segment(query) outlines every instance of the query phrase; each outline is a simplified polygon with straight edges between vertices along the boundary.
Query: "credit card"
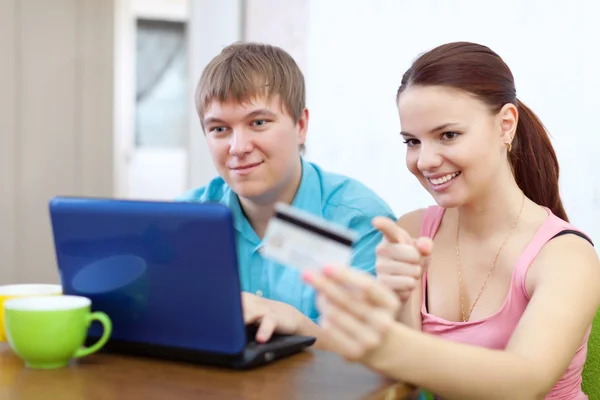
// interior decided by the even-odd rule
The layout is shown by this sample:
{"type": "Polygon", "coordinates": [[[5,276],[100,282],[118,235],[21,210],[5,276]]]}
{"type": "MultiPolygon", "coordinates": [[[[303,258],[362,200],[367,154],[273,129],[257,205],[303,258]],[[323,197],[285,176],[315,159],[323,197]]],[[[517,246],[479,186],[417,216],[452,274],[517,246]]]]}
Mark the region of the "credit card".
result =
{"type": "Polygon", "coordinates": [[[275,207],[275,214],[269,221],[260,251],[263,256],[286,266],[303,270],[308,269],[312,270],[319,269],[327,265],[337,265],[341,266],[350,265],[353,251],[353,243],[358,237],[358,233],[343,226],[324,219],[302,210],[283,203],[277,203],[275,207]]]}

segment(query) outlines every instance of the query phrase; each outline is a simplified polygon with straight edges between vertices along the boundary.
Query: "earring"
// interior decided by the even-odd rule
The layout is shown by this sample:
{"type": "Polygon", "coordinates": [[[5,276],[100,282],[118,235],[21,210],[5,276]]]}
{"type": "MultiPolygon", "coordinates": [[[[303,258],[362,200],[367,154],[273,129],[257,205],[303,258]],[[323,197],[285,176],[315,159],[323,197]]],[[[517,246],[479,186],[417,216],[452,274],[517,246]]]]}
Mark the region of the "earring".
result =
{"type": "Polygon", "coordinates": [[[506,142],[506,144],[509,154],[511,151],[512,147],[512,143],[510,142],[506,142]]]}

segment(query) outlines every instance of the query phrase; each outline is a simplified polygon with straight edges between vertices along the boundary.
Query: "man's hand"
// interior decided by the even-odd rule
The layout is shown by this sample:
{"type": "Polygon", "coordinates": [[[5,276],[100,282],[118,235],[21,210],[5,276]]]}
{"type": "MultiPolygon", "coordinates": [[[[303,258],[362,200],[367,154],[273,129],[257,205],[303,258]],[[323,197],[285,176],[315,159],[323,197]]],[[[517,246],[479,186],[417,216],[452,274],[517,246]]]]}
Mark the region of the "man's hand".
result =
{"type": "Polygon", "coordinates": [[[292,306],[285,303],[263,298],[247,292],[242,292],[242,299],[244,318],[246,324],[260,324],[257,331],[256,340],[261,343],[266,342],[270,339],[274,332],[285,334],[296,334],[300,328],[303,319],[308,319],[301,312],[292,306]]]}

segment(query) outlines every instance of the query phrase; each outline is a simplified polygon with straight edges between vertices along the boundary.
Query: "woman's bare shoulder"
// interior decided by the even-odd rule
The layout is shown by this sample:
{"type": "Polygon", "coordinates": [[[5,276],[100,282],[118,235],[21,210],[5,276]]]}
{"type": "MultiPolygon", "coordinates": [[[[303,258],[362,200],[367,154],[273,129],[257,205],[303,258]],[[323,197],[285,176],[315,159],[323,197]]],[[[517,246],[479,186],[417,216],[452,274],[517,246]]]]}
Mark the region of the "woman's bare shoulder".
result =
{"type": "Polygon", "coordinates": [[[409,212],[401,216],[397,221],[397,225],[409,233],[413,237],[417,237],[420,235],[422,220],[427,208],[421,208],[409,212]]]}

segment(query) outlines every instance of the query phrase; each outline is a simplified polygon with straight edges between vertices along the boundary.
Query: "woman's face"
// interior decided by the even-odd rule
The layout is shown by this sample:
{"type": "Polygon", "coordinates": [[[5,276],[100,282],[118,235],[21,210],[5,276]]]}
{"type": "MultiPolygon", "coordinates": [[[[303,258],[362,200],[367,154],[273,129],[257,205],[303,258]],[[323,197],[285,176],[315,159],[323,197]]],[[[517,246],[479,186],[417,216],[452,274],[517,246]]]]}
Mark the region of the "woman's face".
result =
{"type": "Polygon", "coordinates": [[[449,208],[461,206],[484,194],[501,181],[508,167],[506,143],[512,141],[517,123],[517,110],[512,104],[505,105],[498,113],[491,112],[489,106],[469,93],[451,88],[439,86],[413,86],[406,89],[399,97],[398,108],[403,137],[407,146],[406,164],[408,168],[417,178],[440,206],[449,208]]]}

